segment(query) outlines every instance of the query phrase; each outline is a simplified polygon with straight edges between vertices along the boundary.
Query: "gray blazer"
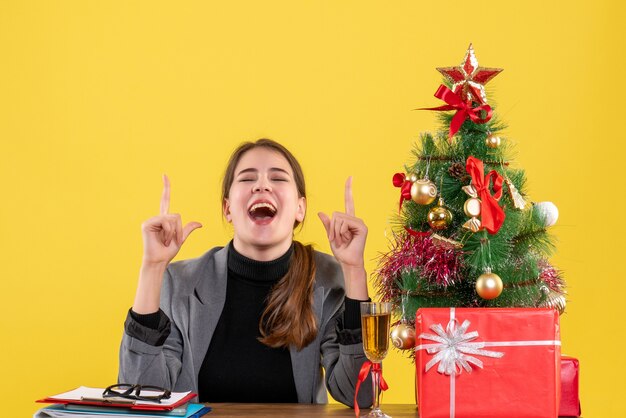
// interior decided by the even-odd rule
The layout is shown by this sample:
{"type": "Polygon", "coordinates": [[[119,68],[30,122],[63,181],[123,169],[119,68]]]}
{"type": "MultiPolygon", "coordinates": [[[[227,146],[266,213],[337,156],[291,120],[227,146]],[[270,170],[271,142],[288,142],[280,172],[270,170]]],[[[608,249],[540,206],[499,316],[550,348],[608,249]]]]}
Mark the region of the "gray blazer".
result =
{"type": "MultiPolygon", "coordinates": [[[[223,308],[226,294],[228,247],[215,247],[199,258],[171,263],[165,272],[160,306],[171,322],[171,332],[162,346],[151,345],[131,336],[125,332],[121,343],[119,382],[148,384],[171,388],[175,391],[189,391],[198,392],[198,377],[201,366],[223,308]]],[[[326,388],[336,400],[353,407],[355,386],[360,368],[366,359],[362,344],[342,345],[337,342],[336,321],[342,312],[344,295],[342,269],[333,257],[316,251],[316,274],[314,286],[314,310],[318,320],[318,334],[315,340],[300,351],[291,346],[290,353],[296,389],[299,403],[324,403],[328,401],[326,388]],[[325,384],[323,378],[322,367],[325,371],[325,384]]],[[[367,379],[359,393],[358,402],[362,408],[372,404],[371,379],[367,379]]],[[[136,321],[133,326],[142,327],[136,321]]]]}

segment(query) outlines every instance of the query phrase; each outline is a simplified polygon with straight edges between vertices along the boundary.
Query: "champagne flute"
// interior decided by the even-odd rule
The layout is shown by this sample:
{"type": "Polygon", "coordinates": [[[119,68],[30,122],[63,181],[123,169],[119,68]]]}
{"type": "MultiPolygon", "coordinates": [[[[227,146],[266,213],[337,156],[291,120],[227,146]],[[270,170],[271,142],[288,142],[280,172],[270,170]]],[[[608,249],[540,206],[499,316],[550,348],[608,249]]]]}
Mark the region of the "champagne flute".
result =
{"type": "Polygon", "coordinates": [[[372,418],[391,418],[381,411],[379,406],[380,396],[380,387],[381,371],[380,364],[387,354],[389,346],[389,341],[390,323],[392,306],[391,303],[361,302],[360,306],[362,327],[363,344],[366,357],[373,363],[378,364],[378,367],[372,367],[371,371],[373,387],[373,403],[371,411],[363,417],[372,418]]]}

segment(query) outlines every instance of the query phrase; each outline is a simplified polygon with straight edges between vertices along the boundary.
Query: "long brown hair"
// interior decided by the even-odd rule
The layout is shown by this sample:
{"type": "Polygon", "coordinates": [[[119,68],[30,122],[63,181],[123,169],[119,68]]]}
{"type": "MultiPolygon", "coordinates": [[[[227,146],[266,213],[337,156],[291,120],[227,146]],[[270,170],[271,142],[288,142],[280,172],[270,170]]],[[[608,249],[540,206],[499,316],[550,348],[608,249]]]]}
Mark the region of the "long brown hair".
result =
{"type": "MultiPolygon", "coordinates": [[[[294,241],[294,248],[287,273],[273,287],[268,298],[266,307],[260,318],[259,327],[261,336],[260,341],[266,345],[274,348],[295,346],[299,351],[315,339],[318,331],[316,318],[313,309],[313,284],[315,276],[315,259],[313,250],[311,246],[294,241]]],[[[243,155],[250,150],[260,147],[280,153],[288,162],[292,169],[299,197],[306,197],[306,191],[304,177],[302,169],[295,157],[282,145],[270,139],[263,138],[253,142],[245,142],[235,149],[230,158],[225,172],[222,184],[222,203],[229,197],[230,188],[234,180],[236,166],[243,155]]],[[[298,226],[298,221],[295,221],[294,228],[298,226]]]]}

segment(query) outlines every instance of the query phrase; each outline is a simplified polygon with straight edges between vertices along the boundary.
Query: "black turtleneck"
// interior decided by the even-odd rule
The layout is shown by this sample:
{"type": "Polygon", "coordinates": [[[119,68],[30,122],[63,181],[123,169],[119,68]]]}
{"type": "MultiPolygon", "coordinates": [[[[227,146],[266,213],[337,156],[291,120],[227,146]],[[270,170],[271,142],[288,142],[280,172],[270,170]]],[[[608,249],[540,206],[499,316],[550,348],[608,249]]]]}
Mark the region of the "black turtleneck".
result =
{"type": "MultiPolygon", "coordinates": [[[[231,242],[228,249],[226,298],[222,312],[201,367],[198,378],[200,402],[298,402],[289,350],[270,348],[260,342],[259,321],[272,286],[286,274],[293,251],[293,246],[280,258],[266,262],[252,260],[238,253],[231,242]]],[[[157,346],[162,345],[169,334],[169,320],[161,310],[155,313],[140,315],[130,309],[131,318],[148,329],[138,333],[134,327],[126,328],[131,335],[149,344],[157,346]]],[[[344,303],[345,310],[337,325],[339,344],[347,345],[361,342],[359,301],[346,297],[344,303]]]]}
{"type": "Polygon", "coordinates": [[[228,254],[228,271],[226,296],[224,307],[205,357],[198,377],[200,402],[298,402],[289,350],[285,348],[270,348],[259,341],[259,320],[266,305],[266,300],[272,288],[287,272],[293,250],[293,246],[281,257],[273,261],[263,262],[250,259],[238,253],[231,242],[228,254]]]}

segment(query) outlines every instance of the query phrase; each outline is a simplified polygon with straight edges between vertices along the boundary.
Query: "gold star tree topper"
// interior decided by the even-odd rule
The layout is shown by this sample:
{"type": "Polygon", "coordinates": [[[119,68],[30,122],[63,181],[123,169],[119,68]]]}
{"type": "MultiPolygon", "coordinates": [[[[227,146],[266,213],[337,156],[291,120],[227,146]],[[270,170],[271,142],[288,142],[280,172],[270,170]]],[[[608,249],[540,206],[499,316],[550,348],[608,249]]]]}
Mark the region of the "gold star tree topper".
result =
{"type": "Polygon", "coordinates": [[[466,53],[463,61],[459,66],[453,67],[441,67],[436,69],[443,74],[446,79],[453,83],[452,90],[459,95],[464,101],[477,102],[481,104],[486,104],[487,100],[484,85],[504,70],[500,68],[492,68],[480,67],[471,43],[466,53]]]}

